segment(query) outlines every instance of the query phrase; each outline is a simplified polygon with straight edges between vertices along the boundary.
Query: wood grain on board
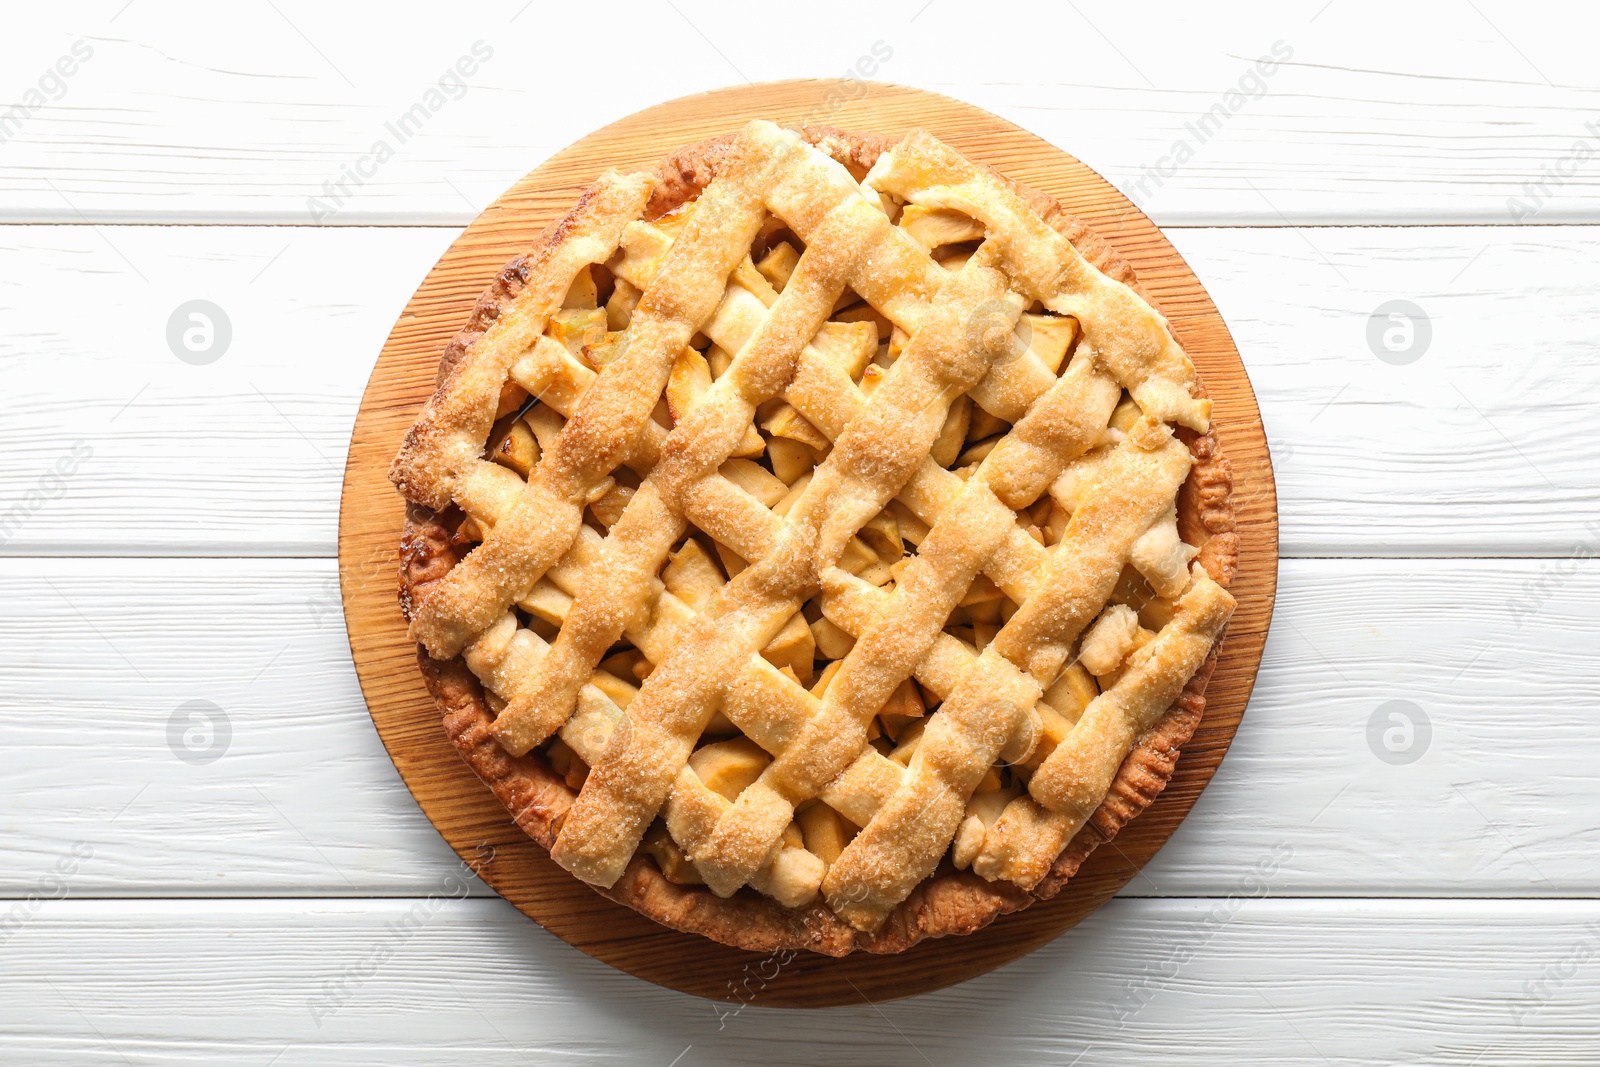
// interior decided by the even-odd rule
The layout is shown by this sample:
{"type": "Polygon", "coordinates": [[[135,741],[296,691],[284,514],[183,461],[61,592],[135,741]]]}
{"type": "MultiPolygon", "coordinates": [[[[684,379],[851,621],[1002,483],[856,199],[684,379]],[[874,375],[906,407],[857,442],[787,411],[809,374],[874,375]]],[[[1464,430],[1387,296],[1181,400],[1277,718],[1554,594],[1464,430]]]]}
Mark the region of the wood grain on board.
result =
{"type": "Polygon", "coordinates": [[[669,930],[597,895],[558,866],[513,824],[508,813],[456,755],[421,680],[395,599],[394,557],[403,518],[403,503],[386,478],[389,461],[433,386],[439,353],[502,265],[529,245],[605,168],[648,169],[674,149],[761,118],[894,134],[921,126],[969,156],[1056,197],[1129,260],[1198,367],[1214,406],[1213,419],[1234,469],[1241,544],[1240,574],[1232,590],[1240,601],[1208,690],[1205,720],[1184,753],[1172,782],[1158,801],[1088,862],[1059,897],[1006,917],[974,935],[927,942],[895,957],[856,955],[840,960],[801,953],[763,986],[760,1003],[770,1006],[818,1006],[890,999],[942,988],[1009,962],[1054,938],[1100,906],[1131,878],[1176,828],[1218,766],[1240,721],[1259,663],[1276,585],[1276,499],[1260,416],[1250,384],[1224,323],[1200,283],[1154,225],[1105,181],[1070,155],[980,109],[932,93],[881,84],[852,89],[834,81],[791,81],[728,89],[675,100],[622,119],[558,153],[497,200],[453,243],[407,305],[383,349],[362,401],[351,441],[341,503],[339,549],[341,584],[352,652],[368,707],[397,768],[428,817],[465,861],[477,865],[494,849],[478,873],[520,910],[587,954],[648,980],[698,995],[736,1000],[762,957],[669,930]]]}

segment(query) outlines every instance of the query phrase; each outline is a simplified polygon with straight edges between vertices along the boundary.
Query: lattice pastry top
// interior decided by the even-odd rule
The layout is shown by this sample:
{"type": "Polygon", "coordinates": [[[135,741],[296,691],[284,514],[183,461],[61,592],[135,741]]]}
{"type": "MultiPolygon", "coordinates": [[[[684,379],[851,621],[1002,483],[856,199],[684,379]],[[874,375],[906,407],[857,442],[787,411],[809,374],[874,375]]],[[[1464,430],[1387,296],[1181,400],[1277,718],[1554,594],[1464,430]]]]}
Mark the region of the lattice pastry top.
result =
{"type": "Polygon", "coordinates": [[[963,932],[1058,888],[1085,853],[1158,792],[1199,712],[1199,689],[1233,604],[1228,482],[1192,363],[1109,249],[1033,195],[918,130],[895,142],[753,121],[735,136],[685,150],[657,175],[606,173],[500,282],[447,354],[438,389],[407,438],[390,476],[416,506],[403,555],[402,599],[451,734],[473,765],[563,867],[663,921],[743,946],[892,951],[933,933],[963,932]]]}

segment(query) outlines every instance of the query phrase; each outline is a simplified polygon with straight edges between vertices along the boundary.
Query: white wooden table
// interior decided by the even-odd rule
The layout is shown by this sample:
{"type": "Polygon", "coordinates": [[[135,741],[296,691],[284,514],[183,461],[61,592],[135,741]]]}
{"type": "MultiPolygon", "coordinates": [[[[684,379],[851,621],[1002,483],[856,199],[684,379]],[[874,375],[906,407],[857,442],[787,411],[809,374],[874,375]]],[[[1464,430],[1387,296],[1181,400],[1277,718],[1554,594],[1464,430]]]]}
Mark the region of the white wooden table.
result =
{"type": "Polygon", "coordinates": [[[338,5],[295,0],[219,5],[102,1],[7,8],[1,55],[0,158],[0,776],[0,1061],[9,1064],[1013,1064],[1594,1064],[1600,1061],[1600,763],[1595,626],[1600,617],[1600,471],[1592,444],[1600,385],[1600,92],[1594,11],[1486,0],[1431,6],[1336,0],[1213,13],[1207,5],[832,4],[663,6],[635,19],[572,3],[338,5]],[[339,472],[358,399],[379,347],[409,293],[461,226],[517,177],[581,134],[652,102],[736,81],[841,74],[878,48],[878,77],[946,92],[995,111],[1072,151],[1140,201],[1189,260],[1230,323],[1259,395],[1277,466],[1283,534],[1279,605],[1254,699],[1229,757],[1186,824],[1122,897],[1051,946],[982,979],[914,1000],[801,1014],[752,1005],[735,1014],[609,970],[545,934],[460,870],[396,777],[361,702],[342,626],[334,563],[339,472]],[[197,299],[221,309],[230,336],[169,341],[173,315],[197,299]]]}

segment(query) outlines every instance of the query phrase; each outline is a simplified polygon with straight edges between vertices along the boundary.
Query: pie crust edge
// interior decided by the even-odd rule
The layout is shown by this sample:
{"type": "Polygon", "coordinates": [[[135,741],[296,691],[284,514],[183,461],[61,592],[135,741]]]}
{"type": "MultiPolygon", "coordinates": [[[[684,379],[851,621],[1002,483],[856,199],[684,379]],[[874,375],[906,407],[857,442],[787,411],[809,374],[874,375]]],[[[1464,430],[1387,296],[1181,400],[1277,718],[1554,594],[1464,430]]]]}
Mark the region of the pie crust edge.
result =
{"type": "MultiPolygon", "coordinates": [[[[1103,802],[1032,891],[953,868],[948,857],[873,933],[858,932],[818,900],[794,910],[747,889],[721,899],[704,886],[673,884],[641,849],[614,886],[589,888],[667,927],[756,953],[803,949],[835,957],[859,951],[898,954],[925,939],[975,932],[995,919],[1056,895],[1093,851],[1155,801],[1173,775],[1181,748],[1190,740],[1204,715],[1204,693],[1226,634],[1226,628],[1167,713],[1139,739],[1119,769],[1103,802]]],[[[576,793],[539,753],[513,758],[496,741],[483,688],[461,657],[438,662],[419,645],[417,655],[424,681],[442,715],[445,731],[462,757],[531,838],[548,850],[576,793]]],[[[1184,540],[1201,548],[1197,559],[1217,583],[1228,587],[1237,569],[1238,542],[1231,499],[1232,470],[1213,428],[1204,435],[1178,428],[1196,461],[1177,498],[1179,529],[1184,540]]],[[[408,618],[419,590],[444,576],[460,557],[436,512],[409,503],[400,551],[399,597],[408,618]]],[[[734,136],[730,133],[681,148],[660,164],[647,215],[663,214],[698,194],[715,174],[734,136]]],[[[522,286],[527,262],[563,238],[560,220],[543,232],[528,252],[511,259],[477,301],[468,323],[447,343],[437,375],[440,382],[522,286]]],[[[1066,213],[1055,199],[990,168],[1104,274],[1131,287],[1154,306],[1129,266],[1103,238],[1066,213]]],[[[865,170],[899,139],[808,125],[798,131],[806,141],[854,170],[865,170]]]]}

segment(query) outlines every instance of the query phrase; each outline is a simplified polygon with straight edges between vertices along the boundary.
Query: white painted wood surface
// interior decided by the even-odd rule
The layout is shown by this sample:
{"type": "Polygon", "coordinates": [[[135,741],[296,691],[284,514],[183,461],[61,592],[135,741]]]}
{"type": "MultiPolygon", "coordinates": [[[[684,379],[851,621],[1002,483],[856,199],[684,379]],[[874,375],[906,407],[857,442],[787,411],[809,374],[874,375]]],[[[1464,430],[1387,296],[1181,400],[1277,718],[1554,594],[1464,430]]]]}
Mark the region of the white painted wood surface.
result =
{"type": "MultiPolygon", "coordinates": [[[[434,884],[457,863],[402,788],[370,724],[349,664],[332,560],[30,558],[0,561],[0,641],[17,663],[0,698],[0,742],[22,794],[10,801],[0,892],[25,893],[64,845],[82,840],[96,851],[73,884],[92,895],[404,895],[434,884]],[[209,765],[185,765],[171,746],[167,722],[191,700],[212,701],[232,738],[209,765]]],[[[1600,782],[1587,769],[1600,763],[1591,709],[1600,703],[1600,681],[1593,674],[1593,604],[1600,598],[1600,562],[1587,561],[1562,574],[1547,560],[1285,560],[1278,611],[1252,702],[1230,754],[1194,812],[1129,892],[1140,895],[1218,896],[1280,842],[1295,848],[1278,875],[1282,891],[1299,895],[1560,896],[1599,894],[1600,782]],[[1413,702],[1432,727],[1416,763],[1384,763],[1368,744],[1368,720],[1392,699],[1413,702]],[[1526,591],[1544,576],[1550,593],[1536,604],[1526,591]]]]}
{"type": "Polygon", "coordinates": [[[875,76],[963,97],[1066,147],[1134,196],[1137,181],[1187,139],[1194,156],[1140,199],[1161,225],[1383,222],[1511,222],[1507,201],[1550,168],[1559,173],[1534,221],[1594,221],[1600,206],[1600,155],[1567,165],[1598,112],[1591,51],[1600,16],[1588,5],[1553,5],[1538,13],[1506,0],[1434,7],[1359,0],[1232,4],[1226,17],[1199,4],[968,6],[949,0],[871,4],[823,0],[774,26],[731,0],[687,4],[596,25],[586,6],[517,0],[460,8],[404,2],[381,20],[362,7],[289,0],[230,8],[225,18],[205,7],[105,1],[0,40],[0,65],[17,95],[80,39],[94,51],[53,106],[40,109],[6,147],[0,197],[8,220],[313,222],[309,204],[383,138],[394,151],[325,222],[463,224],[531,166],[599,125],[665,99],[740,82],[843,75],[880,40],[892,51],[875,76]],[[481,39],[494,54],[405,141],[386,130],[481,39]],[[1239,107],[1202,129],[1199,121],[1231,91],[1240,91],[1239,107]],[[1276,46],[1289,57],[1264,78],[1252,68],[1276,46]]]}
{"type": "Polygon", "coordinates": [[[1583,1065],[1599,987],[1600,923],[1579,903],[1274,900],[1271,874],[1216,900],[1117,900],[1057,941],[1012,965],[952,989],[902,1002],[801,1012],[764,1008],[758,995],[743,1009],[672,993],[619,973],[554,940],[498,899],[455,901],[451,882],[418,901],[51,902],[9,942],[0,998],[38,1005],[28,1016],[7,1019],[14,1058],[30,1064],[197,1062],[239,1064],[594,1063],[739,1065],[1076,1063],[1083,1067],[1128,1064],[1394,1065],[1405,1064],[1583,1065]],[[1402,1010],[1415,1004],[1427,1028],[1407,1026],[1402,1010]],[[1249,1059],[1218,1055],[1242,1047],[1249,1059]]]}
{"type": "MultiPolygon", "coordinates": [[[[80,440],[93,450],[64,487],[4,541],[0,554],[173,554],[332,555],[336,547],[338,478],[360,395],[376,353],[408,297],[456,232],[444,228],[0,226],[0,362],[16,368],[0,475],[9,484],[32,484],[80,440]],[[229,316],[233,339],[223,357],[204,367],[178,361],[168,346],[165,323],[175,308],[191,299],[209,299],[229,316]],[[43,367],[75,366],[70,388],[43,367]]],[[[1594,264],[1600,257],[1600,226],[1174,230],[1174,242],[1212,293],[1248,362],[1275,457],[1285,555],[1566,555],[1579,540],[1600,541],[1600,529],[1586,530],[1600,486],[1586,415],[1600,386],[1594,264]],[[1376,358],[1366,339],[1369,315],[1395,296],[1414,301],[1431,320],[1432,343],[1416,362],[1400,367],[1376,358]]]]}
{"type": "Polygon", "coordinates": [[[684,2],[598,25],[589,9],[518,0],[471,9],[404,3],[373,11],[283,0],[224,8],[107,2],[9,11],[0,50],[0,512],[26,504],[0,542],[0,1062],[34,1064],[907,1063],[1591,1065],[1600,1061],[1600,801],[1595,634],[1600,606],[1600,482],[1590,442],[1600,388],[1600,84],[1592,62],[1593,10],[1486,2],[1416,7],[1351,0],[1228,8],[959,5],[951,1],[808,6],[773,35],[774,10],[684,2]],[[387,762],[354,683],[333,579],[338,483],[349,426],[378,347],[411,290],[461,226],[514,179],[587,130],[655,101],[736,81],[839,74],[879,40],[894,50],[878,76],[960,96],[1034,130],[1099,168],[1166,226],[1227,317],[1255,383],[1278,467],[1283,539],[1279,608],[1251,709],[1218,776],[1170,844],[1118,900],[1056,943],[996,974],[911,1002],[797,1014],[750,1006],[733,1016],[609,970],[550,938],[460,871],[387,762]],[[466,85],[324,218],[308,206],[480,39],[493,49],[466,85]],[[164,340],[169,314],[191,298],[217,302],[234,327],[229,352],[208,367],[180,363],[164,340]],[[1433,340],[1413,364],[1385,363],[1367,342],[1369,315],[1394,298],[1423,308],[1433,340]],[[1391,701],[1430,728],[1410,764],[1381,759],[1391,701]],[[218,759],[198,765],[183,746],[188,702],[210,701],[218,759]],[[1203,143],[1189,129],[1234,87],[1246,93],[1203,143]],[[1185,138],[1193,155],[1158,184],[1146,175],[1185,138]],[[1289,53],[1252,94],[1251,66],[1275,47],[1289,53]],[[409,937],[394,930],[419,908],[431,916],[409,937]]]}

